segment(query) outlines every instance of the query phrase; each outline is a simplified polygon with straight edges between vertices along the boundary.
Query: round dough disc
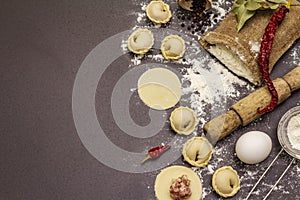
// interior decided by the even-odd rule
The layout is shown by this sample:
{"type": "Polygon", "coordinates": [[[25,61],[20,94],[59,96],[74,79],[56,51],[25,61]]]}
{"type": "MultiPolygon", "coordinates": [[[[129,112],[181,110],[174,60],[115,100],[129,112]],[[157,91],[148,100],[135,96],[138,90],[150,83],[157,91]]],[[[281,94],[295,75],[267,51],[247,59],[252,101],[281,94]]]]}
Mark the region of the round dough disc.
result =
{"type": "Polygon", "coordinates": [[[189,168],[182,166],[173,166],[166,168],[159,173],[156,178],[154,187],[156,196],[158,200],[173,200],[170,196],[169,189],[171,185],[173,180],[183,175],[187,175],[187,176],[190,181],[190,187],[192,194],[188,199],[189,200],[200,200],[202,197],[202,185],[201,181],[199,177],[194,171],[189,168]]]}
{"type": "Polygon", "coordinates": [[[177,75],[171,71],[167,69],[163,68],[154,68],[148,70],[142,74],[138,81],[138,93],[141,99],[145,104],[151,108],[159,110],[163,110],[168,109],[176,105],[179,101],[182,93],[181,88],[181,83],[177,75]]]}

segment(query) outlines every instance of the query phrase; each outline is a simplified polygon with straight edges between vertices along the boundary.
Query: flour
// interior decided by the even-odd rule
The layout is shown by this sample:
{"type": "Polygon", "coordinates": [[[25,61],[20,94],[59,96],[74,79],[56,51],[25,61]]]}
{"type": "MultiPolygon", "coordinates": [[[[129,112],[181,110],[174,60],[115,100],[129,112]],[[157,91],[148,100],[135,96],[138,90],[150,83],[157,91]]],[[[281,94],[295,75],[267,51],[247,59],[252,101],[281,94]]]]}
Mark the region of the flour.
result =
{"type": "Polygon", "coordinates": [[[292,59],[291,58],[292,63],[296,66],[300,66],[300,45],[298,46],[295,48],[294,48],[291,50],[289,55],[290,55],[292,59]]]}
{"type": "Polygon", "coordinates": [[[184,92],[193,92],[190,96],[190,101],[191,107],[195,112],[200,121],[200,125],[208,122],[204,115],[207,115],[206,110],[207,107],[217,108],[223,111],[227,110],[226,99],[239,99],[241,92],[237,88],[237,86],[243,88],[248,92],[254,89],[253,87],[245,81],[234,75],[218,62],[212,59],[209,55],[201,56],[201,59],[197,58],[187,58],[185,62],[190,63],[191,67],[190,68],[186,68],[186,72],[183,76],[183,81],[190,81],[189,89],[184,90],[184,92]]]}
{"type": "Polygon", "coordinates": [[[292,117],[288,123],[287,130],[287,135],[291,144],[293,148],[300,150],[300,114],[297,115],[292,117]]]}
{"type": "Polygon", "coordinates": [[[260,50],[261,43],[260,45],[260,43],[256,41],[257,42],[252,41],[248,41],[250,42],[248,43],[250,47],[250,51],[253,53],[255,58],[257,58],[259,54],[260,50]]]}
{"type": "MultiPolygon", "coordinates": [[[[142,56],[138,56],[130,55],[130,59],[129,68],[136,67],[145,63],[162,63],[177,70],[181,76],[182,88],[182,98],[180,103],[194,110],[199,120],[199,129],[193,133],[192,137],[203,135],[202,127],[206,122],[215,117],[226,112],[232,104],[236,102],[246,95],[254,91],[255,87],[243,79],[235,75],[209,54],[200,46],[199,41],[203,34],[217,26],[226,16],[230,10],[227,8],[232,6],[232,1],[220,0],[212,1],[212,10],[206,13],[207,18],[203,19],[209,23],[203,23],[199,32],[194,29],[190,29],[193,22],[186,19],[182,19],[183,12],[179,9],[176,0],[164,0],[164,2],[170,5],[172,12],[172,18],[169,23],[158,28],[148,20],[145,11],[146,6],[149,1],[142,3],[135,1],[141,9],[137,11],[137,24],[132,29],[133,31],[139,28],[148,28],[153,32],[155,39],[155,43],[152,49],[146,54],[142,56]],[[175,61],[165,60],[160,51],[160,45],[163,38],[169,34],[177,34],[184,38],[186,45],[186,51],[183,58],[175,61]]],[[[216,144],[214,153],[212,158],[206,167],[202,168],[191,168],[198,174],[201,179],[203,188],[202,193],[202,199],[215,199],[214,191],[211,185],[211,178],[216,169],[225,165],[230,165],[239,172],[241,183],[241,194],[238,198],[245,197],[247,191],[250,191],[257,179],[265,169],[267,162],[263,165],[243,165],[238,159],[234,153],[235,137],[228,137],[225,141],[221,141],[216,144]]],[[[287,59],[287,65],[300,65],[299,52],[300,46],[296,46],[286,55],[292,59],[287,59]]],[[[273,185],[262,182],[263,187],[259,187],[251,194],[255,197],[260,198],[262,194],[266,192],[266,187],[269,188],[273,185]]],[[[179,137],[171,144],[173,151],[181,151],[181,144],[187,139],[179,137]]],[[[257,57],[260,49],[260,43],[249,41],[249,46],[254,55],[257,57]]],[[[263,119],[261,118],[247,127],[248,128],[256,129],[256,125],[263,119]]],[[[128,52],[126,45],[126,37],[122,43],[122,48],[124,52],[128,52]]],[[[285,193],[281,187],[275,189],[285,193]]],[[[265,116],[264,118],[268,123],[269,117],[265,116]]],[[[284,164],[284,159],[279,162],[284,164]]],[[[299,174],[300,169],[297,169],[299,174]]]]}
{"type": "Polygon", "coordinates": [[[140,23],[144,20],[146,19],[146,11],[145,13],[147,5],[144,1],[141,5],[141,10],[145,12],[138,12],[136,13],[138,17],[137,18],[137,22],[140,23]]]}

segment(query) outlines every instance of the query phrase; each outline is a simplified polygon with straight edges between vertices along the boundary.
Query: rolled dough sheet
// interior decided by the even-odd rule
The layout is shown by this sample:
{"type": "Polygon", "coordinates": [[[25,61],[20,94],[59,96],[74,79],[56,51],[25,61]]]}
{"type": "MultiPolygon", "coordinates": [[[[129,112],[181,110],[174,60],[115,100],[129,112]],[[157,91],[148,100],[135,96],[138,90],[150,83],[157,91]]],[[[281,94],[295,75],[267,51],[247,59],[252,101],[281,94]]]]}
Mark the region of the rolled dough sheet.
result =
{"type": "Polygon", "coordinates": [[[173,72],[167,69],[163,68],[154,68],[148,70],[142,74],[138,81],[138,93],[141,99],[145,104],[151,108],[158,110],[163,110],[168,109],[176,105],[179,101],[181,97],[182,93],[181,87],[181,83],[177,75],[173,72]]]}

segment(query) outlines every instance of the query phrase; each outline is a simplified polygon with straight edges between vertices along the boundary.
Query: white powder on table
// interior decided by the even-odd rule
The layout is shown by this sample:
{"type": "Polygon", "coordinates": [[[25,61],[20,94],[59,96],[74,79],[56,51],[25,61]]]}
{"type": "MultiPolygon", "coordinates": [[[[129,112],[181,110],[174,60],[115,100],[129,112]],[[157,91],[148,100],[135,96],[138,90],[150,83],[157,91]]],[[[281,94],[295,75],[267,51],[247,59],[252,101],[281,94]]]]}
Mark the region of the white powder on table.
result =
{"type": "Polygon", "coordinates": [[[289,122],[287,128],[287,135],[291,143],[293,148],[300,150],[300,114],[297,115],[292,117],[289,122]]]}
{"type": "MultiPolygon", "coordinates": [[[[191,107],[195,112],[199,121],[199,127],[203,126],[207,121],[217,115],[225,112],[232,104],[251,92],[256,88],[243,79],[233,74],[217,60],[215,59],[200,46],[199,40],[205,32],[212,30],[221,21],[225,18],[229,10],[223,8],[227,6],[230,7],[231,3],[225,0],[220,0],[214,1],[212,11],[204,21],[208,21],[211,23],[204,23],[200,30],[193,33],[186,29],[191,26],[192,21],[184,20],[178,17],[180,13],[176,1],[166,0],[164,2],[169,4],[173,12],[172,20],[166,25],[159,28],[150,23],[145,13],[145,7],[149,1],[141,3],[135,0],[141,7],[140,12],[136,14],[137,18],[137,24],[131,29],[133,31],[139,28],[148,28],[153,32],[155,39],[154,47],[147,54],[140,56],[131,55],[130,60],[129,67],[135,67],[145,63],[160,63],[176,67],[179,72],[183,85],[183,96],[182,101],[183,105],[191,107]],[[175,61],[171,61],[165,60],[160,51],[160,41],[167,35],[172,33],[182,36],[186,42],[186,52],[183,58],[175,61]]],[[[238,170],[242,184],[240,189],[244,192],[248,190],[253,186],[252,184],[265,168],[265,165],[249,166],[241,166],[233,152],[235,139],[230,137],[224,142],[219,142],[215,148],[214,155],[207,167],[198,169],[191,168],[198,174],[202,181],[203,189],[203,199],[212,199],[214,191],[210,183],[211,177],[216,169],[224,165],[229,165],[238,170]]],[[[288,65],[294,65],[299,62],[298,52],[300,48],[296,46],[287,56],[294,59],[286,59],[289,61],[288,65]]],[[[252,53],[258,56],[260,46],[259,42],[250,41],[249,44],[252,53]]],[[[124,52],[128,52],[127,45],[125,37],[121,47],[124,52]]],[[[259,196],[264,190],[259,188],[252,194],[259,196]]],[[[194,132],[192,136],[198,136],[202,134],[201,129],[194,132]]],[[[174,144],[183,142],[184,138],[179,138],[174,144]]],[[[172,148],[181,149],[181,145],[172,145],[172,148]]],[[[251,126],[256,127],[256,121],[251,126]]],[[[262,186],[267,186],[263,181],[262,186]]]]}

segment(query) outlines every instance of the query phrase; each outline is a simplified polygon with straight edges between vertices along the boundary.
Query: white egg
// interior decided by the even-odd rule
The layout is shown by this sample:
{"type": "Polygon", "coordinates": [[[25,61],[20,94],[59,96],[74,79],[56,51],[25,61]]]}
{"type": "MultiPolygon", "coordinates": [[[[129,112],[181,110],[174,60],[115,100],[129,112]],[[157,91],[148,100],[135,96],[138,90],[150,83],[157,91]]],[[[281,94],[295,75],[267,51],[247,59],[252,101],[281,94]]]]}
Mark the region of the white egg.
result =
{"type": "Polygon", "coordinates": [[[236,153],[238,158],[243,162],[249,164],[256,164],[266,159],[270,153],[272,148],[272,141],[270,137],[265,133],[260,131],[251,131],[244,134],[237,140],[235,148],[236,153]]]}

